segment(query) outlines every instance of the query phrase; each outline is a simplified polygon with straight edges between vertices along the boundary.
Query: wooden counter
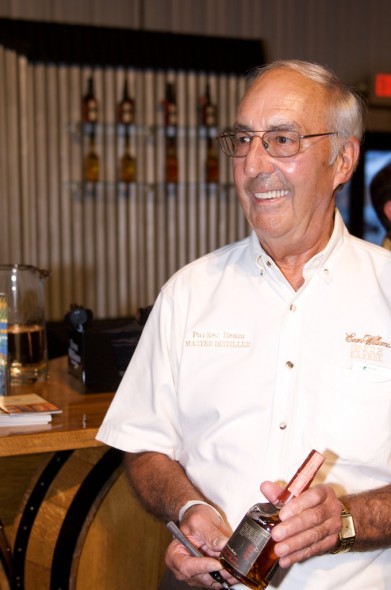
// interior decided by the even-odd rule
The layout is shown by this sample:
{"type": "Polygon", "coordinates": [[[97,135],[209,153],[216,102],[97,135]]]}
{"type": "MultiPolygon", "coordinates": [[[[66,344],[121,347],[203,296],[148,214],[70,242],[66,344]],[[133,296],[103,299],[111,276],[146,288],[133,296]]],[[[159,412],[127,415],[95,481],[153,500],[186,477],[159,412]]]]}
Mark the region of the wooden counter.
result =
{"type": "Polygon", "coordinates": [[[103,393],[84,393],[84,386],[78,380],[67,373],[67,359],[63,357],[49,362],[49,376],[46,382],[38,383],[33,386],[11,386],[9,394],[14,395],[23,393],[34,392],[55,403],[63,410],[62,414],[54,415],[52,423],[45,425],[22,427],[0,428],[0,457],[22,455],[45,452],[94,447],[102,444],[95,440],[95,436],[113,397],[113,392],[103,393]]]}
{"type": "Polygon", "coordinates": [[[139,590],[155,590],[164,569],[164,553],[170,537],[164,526],[145,513],[130,491],[122,467],[122,454],[96,441],[95,436],[113,397],[113,392],[101,393],[85,393],[83,385],[67,373],[67,360],[63,358],[49,362],[49,380],[30,387],[12,387],[10,394],[34,392],[58,405],[63,411],[48,425],[0,428],[0,565],[0,590],[87,590],[92,587],[96,590],[126,590],[136,582],[139,590]]]}

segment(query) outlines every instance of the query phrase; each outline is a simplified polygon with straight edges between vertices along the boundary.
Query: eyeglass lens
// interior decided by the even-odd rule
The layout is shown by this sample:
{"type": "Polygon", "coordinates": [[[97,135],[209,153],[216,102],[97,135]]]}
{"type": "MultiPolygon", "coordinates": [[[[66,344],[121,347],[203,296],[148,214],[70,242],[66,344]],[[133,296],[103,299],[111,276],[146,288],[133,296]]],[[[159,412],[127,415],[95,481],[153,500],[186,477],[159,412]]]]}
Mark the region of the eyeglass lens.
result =
{"type": "Polygon", "coordinates": [[[259,138],[267,152],[272,156],[277,157],[287,157],[292,156],[298,153],[300,146],[300,137],[298,133],[293,131],[284,131],[278,130],[276,131],[268,131],[261,135],[256,135],[241,131],[224,132],[220,137],[220,144],[222,149],[227,155],[235,157],[243,157],[247,156],[251,144],[255,137],[259,138]]]}

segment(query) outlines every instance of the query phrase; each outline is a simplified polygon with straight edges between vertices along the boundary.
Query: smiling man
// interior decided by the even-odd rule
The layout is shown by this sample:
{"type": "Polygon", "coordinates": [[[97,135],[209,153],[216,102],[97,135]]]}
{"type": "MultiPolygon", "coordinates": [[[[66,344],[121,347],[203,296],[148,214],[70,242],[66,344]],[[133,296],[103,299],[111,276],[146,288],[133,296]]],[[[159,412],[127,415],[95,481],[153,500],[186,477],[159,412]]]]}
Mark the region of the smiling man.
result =
{"type": "Polygon", "coordinates": [[[126,374],[97,436],[100,440],[125,451],[125,464],[132,486],[146,509],[165,522],[173,519],[206,557],[192,557],[176,539],[169,546],[165,558],[169,568],[160,589],[219,588],[209,573],[217,569],[234,588],[243,588],[216,559],[245,512],[258,501],[276,501],[283,481],[288,481],[313,447],[328,457],[314,485],[280,510],[281,521],[272,532],[280,567],[270,585],[283,590],[383,590],[391,588],[391,253],[350,236],[335,205],[335,193],[351,176],[357,163],[363,123],[360,100],[327,69],[304,61],[277,62],[256,71],[240,104],[234,126],[220,134],[220,145],[232,162],[237,195],[253,233],[248,238],[211,253],[181,269],[162,287],[126,374]]]}

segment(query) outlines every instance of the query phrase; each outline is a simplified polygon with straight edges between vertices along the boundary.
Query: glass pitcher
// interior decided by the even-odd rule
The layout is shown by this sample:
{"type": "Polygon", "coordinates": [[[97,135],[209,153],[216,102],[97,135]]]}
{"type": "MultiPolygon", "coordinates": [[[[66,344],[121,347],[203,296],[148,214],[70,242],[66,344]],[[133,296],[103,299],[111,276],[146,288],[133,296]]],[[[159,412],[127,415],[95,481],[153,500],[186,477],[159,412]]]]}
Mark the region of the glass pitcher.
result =
{"type": "Polygon", "coordinates": [[[29,384],[46,379],[48,366],[44,305],[44,280],[49,276],[49,272],[32,266],[19,264],[0,265],[0,293],[5,293],[7,302],[8,320],[8,355],[9,377],[10,384],[29,384]]]}

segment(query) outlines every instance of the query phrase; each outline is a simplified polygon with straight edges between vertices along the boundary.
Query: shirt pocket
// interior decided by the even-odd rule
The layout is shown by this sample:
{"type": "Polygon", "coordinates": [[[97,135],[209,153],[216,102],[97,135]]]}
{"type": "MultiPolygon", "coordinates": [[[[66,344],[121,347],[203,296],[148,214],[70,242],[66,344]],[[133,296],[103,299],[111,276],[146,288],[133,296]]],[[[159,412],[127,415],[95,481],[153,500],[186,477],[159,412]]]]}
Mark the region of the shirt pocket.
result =
{"type": "Polygon", "coordinates": [[[326,364],[319,385],[319,394],[310,401],[311,413],[307,432],[315,448],[331,450],[341,461],[354,464],[368,464],[380,466],[391,464],[391,369],[362,363],[355,363],[349,368],[326,364]]]}

